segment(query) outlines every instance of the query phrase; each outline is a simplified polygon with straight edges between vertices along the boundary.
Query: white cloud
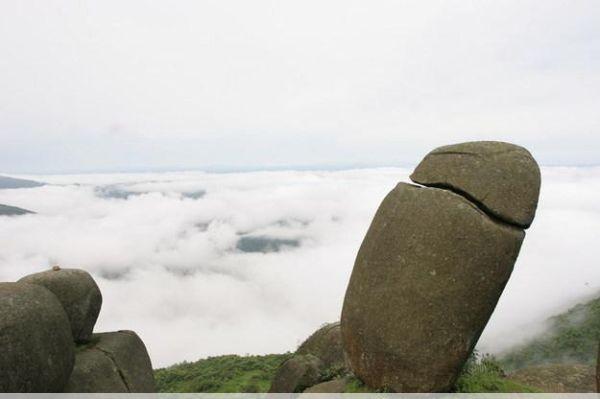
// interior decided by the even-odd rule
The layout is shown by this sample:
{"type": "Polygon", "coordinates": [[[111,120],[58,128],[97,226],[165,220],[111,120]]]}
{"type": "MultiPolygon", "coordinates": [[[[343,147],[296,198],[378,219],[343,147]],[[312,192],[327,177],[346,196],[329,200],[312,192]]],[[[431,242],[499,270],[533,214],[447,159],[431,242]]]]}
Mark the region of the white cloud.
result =
{"type": "MultiPolygon", "coordinates": [[[[265,353],[292,350],[322,323],[338,319],[347,282],[359,246],[377,206],[389,190],[400,180],[407,181],[408,170],[391,168],[324,172],[259,172],[236,174],[187,173],[31,176],[55,184],[32,189],[0,190],[0,201],[39,212],[35,215],[0,220],[0,280],[14,280],[57,263],[65,267],[81,267],[91,272],[98,281],[105,299],[97,330],[134,329],[145,339],[156,367],[223,353],[265,353]],[[301,240],[301,246],[271,253],[245,253],[234,249],[240,234],[301,240]],[[99,198],[94,187],[110,185],[142,194],[123,199],[99,198]],[[183,197],[180,193],[206,190],[206,196],[196,200],[183,197]]],[[[542,199],[537,217],[527,237],[512,279],[481,341],[482,350],[499,351],[534,331],[548,315],[600,290],[600,273],[596,264],[600,251],[594,240],[600,227],[600,168],[544,168],[542,199]]]]}

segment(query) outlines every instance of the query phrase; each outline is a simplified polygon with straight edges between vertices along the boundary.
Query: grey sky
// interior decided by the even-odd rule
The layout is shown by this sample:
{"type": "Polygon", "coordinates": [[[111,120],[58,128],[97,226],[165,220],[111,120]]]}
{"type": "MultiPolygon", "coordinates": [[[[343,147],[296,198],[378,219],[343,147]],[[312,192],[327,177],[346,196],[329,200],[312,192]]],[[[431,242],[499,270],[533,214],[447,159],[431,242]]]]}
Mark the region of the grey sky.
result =
{"type": "Polygon", "coordinates": [[[600,4],[596,1],[294,1],[106,1],[97,2],[4,0],[0,4],[0,172],[10,173],[45,173],[71,171],[203,168],[256,168],[289,166],[398,165],[414,163],[433,146],[466,140],[497,139],[523,143],[544,164],[600,164],[600,4]]]}

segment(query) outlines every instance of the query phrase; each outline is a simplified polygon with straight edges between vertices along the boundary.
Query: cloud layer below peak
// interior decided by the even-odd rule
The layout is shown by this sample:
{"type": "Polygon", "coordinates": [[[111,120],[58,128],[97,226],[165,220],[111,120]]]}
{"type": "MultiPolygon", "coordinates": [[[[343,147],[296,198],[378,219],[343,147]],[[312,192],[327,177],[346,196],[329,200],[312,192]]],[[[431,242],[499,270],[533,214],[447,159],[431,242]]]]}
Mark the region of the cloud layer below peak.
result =
{"type": "MultiPolygon", "coordinates": [[[[218,174],[195,172],[147,174],[29,176],[52,184],[30,189],[0,190],[0,202],[34,210],[37,214],[0,219],[0,280],[9,281],[56,264],[83,268],[94,274],[106,299],[98,325],[98,330],[135,329],[145,339],[156,367],[223,353],[263,353],[291,351],[322,323],[339,319],[343,297],[356,252],[377,207],[387,192],[399,181],[407,181],[408,169],[385,168],[343,171],[263,172],[218,174]]],[[[482,350],[496,353],[540,330],[546,317],[600,291],[600,274],[595,261],[600,255],[595,239],[600,226],[600,168],[543,168],[543,187],[538,215],[527,236],[513,275],[495,313],[479,344],[482,350]]]]}

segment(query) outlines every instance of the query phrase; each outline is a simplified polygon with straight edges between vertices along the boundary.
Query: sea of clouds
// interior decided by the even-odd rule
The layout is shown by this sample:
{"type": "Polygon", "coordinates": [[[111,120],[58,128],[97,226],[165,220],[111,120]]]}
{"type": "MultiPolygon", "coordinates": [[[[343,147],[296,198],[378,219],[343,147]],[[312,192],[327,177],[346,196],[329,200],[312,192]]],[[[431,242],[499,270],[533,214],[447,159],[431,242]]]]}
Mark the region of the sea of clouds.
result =
{"type": "MultiPolygon", "coordinates": [[[[381,168],[339,171],[291,171],[232,173],[210,173],[198,172],[25,176],[51,184],[37,188],[0,190],[0,202],[37,212],[33,215],[0,218],[0,281],[11,281],[54,265],[82,268],[93,274],[103,292],[104,303],[96,330],[101,331],[129,329],[137,331],[146,342],[155,367],[222,354],[255,354],[291,351],[321,324],[339,319],[344,293],[358,248],[381,199],[400,181],[408,181],[409,169],[381,168]]],[[[543,168],[543,185],[537,217],[527,236],[512,277],[478,345],[481,351],[497,353],[542,330],[546,318],[600,292],[600,244],[600,168],[543,168]]]]}

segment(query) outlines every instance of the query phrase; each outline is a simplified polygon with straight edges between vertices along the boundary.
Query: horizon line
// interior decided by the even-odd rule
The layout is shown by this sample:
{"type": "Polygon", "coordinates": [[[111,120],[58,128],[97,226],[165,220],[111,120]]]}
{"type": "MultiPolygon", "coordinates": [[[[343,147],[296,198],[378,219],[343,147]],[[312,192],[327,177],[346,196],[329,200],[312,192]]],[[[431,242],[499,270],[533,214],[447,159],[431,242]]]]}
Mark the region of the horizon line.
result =
{"type": "MultiPolygon", "coordinates": [[[[119,169],[114,168],[100,169],[68,169],[57,171],[46,172],[42,171],[13,172],[7,171],[0,171],[0,175],[9,176],[46,175],[98,174],[159,173],[196,172],[214,173],[218,174],[235,173],[246,173],[266,171],[338,171],[358,169],[406,168],[412,168],[416,166],[416,163],[388,164],[366,164],[360,163],[352,164],[315,164],[248,166],[237,166],[217,165],[201,167],[160,167],[156,168],[150,167],[134,167],[119,169]]],[[[588,168],[600,167],[600,163],[566,164],[549,163],[539,164],[540,167],[588,168]]]]}

